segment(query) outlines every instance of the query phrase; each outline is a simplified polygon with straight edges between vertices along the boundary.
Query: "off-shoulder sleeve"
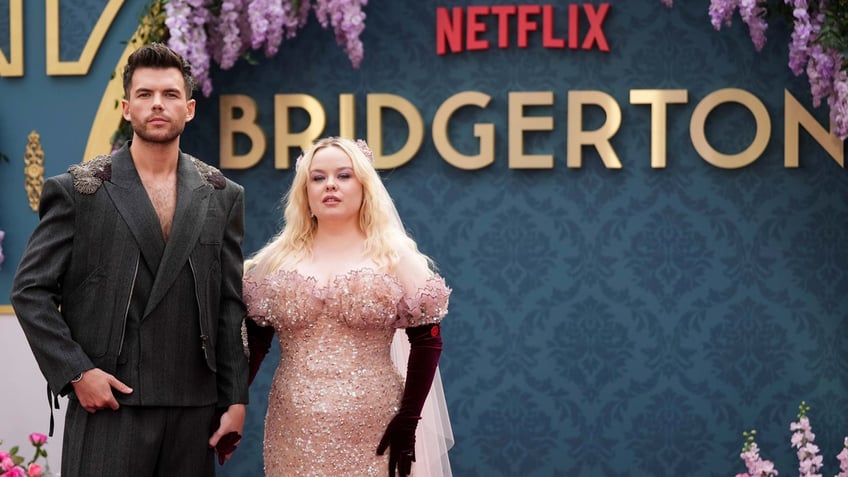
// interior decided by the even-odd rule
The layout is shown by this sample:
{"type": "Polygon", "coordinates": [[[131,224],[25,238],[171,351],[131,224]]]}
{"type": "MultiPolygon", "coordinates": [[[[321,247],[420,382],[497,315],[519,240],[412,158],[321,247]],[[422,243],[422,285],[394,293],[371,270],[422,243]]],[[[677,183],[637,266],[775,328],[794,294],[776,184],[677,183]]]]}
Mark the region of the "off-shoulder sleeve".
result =
{"type": "Polygon", "coordinates": [[[247,309],[247,315],[256,322],[259,326],[270,326],[271,322],[269,321],[273,314],[272,311],[273,291],[271,288],[258,283],[250,275],[245,275],[243,281],[243,299],[247,309]]]}
{"type": "Polygon", "coordinates": [[[438,275],[434,275],[428,279],[424,285],[412,296],[403,296],[398,305],[398,319],[395,326],[399,328],[405,328],[441,322],[448,311],[449,296],[452,290],[446,284],[444,278],[438,275]]]}

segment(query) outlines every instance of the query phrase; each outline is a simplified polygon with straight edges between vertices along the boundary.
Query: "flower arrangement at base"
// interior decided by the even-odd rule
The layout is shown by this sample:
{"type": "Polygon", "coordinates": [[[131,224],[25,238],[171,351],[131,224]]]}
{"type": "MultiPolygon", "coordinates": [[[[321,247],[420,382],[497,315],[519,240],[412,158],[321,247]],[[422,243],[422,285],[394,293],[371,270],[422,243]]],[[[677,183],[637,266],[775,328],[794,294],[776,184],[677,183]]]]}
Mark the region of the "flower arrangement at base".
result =
{"type": "MultiPolygon", "coordinates": [[[[825,100],[828,105],[832,133],[844,140],[848,137],[848,0],[710,0],[709,13],[713,27],[718,31],[724,26],[731,26],[732,16],[737,10],[744,23],[748,25],[749,33],[757,51],[761,51],[766,41],[767,18],[771,12],[785,15],[792,28],[788,66],[796,77],[805,72],[809,81],[813,104],[816,108],[825,100]]],[[[668,7],[673,6],[673,0],[661,0],[668,7]]]]}
{"type": "Polygon", "coordinates": [[[19,447],[15,446],[7,451],[0,450],[0,477],[47,477],[49,474],[49,466],[43,466],[36,461],[43,457],[46,459],[47,453],[43,447],[47,442],[47,436],[39,433],[33,433],[29,435],[29,440],[35,449],[34,455],[28,462],[24,463],[25,458],[19,455],[19,447]]]}
{"type": "MultiPolygon", "coordinates": [[[[799,461],[799,477],[822,477],[820,471],[823,465],[823,458],[819,453],[819,448],[814,443],[815,437],[807,414],[811,409],[803,400],[799,406],[798,421],[790,423],[790,429],[793,433],[791,439],[791,446],[797,449],[796,453],[799,461]]],[[[736,474],[736,477],[772,477],[777,476],[778,472],[773,463],[760,457],[759,449],[755,440],[756,430],[742,433],[746,440],[740,455],[746,466],[748,473],[736,474]]],[[[844,447],[837,457],[840,464],[840,471],[835,477],[848,477],[848,436],[844,440],[844,447]]]]}
{"type": "Polygon", "coordinates": [[[1,230],[0,231],[0,270],[2,270],[2,265],[4,261],[3,248],[2,249],[3,240],[5,236],[5,232],[1,230]]]}

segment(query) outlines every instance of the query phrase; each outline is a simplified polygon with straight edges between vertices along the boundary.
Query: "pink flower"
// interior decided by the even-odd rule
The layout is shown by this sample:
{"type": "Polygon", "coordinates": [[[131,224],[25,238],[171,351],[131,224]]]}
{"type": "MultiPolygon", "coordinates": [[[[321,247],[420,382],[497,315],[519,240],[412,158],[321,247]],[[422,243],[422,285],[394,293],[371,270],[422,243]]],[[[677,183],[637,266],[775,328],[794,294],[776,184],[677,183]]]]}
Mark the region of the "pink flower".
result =
{"type": "Polygon", "coordinates": [[[13,467],[5,473],[1,475],[0,476],[1,477],[27,477],[24,471],[21,467],[13,467]]]}
{"type": "Polygon", "coordinates": [[[2,264],[4,260],[4,257],[2,247],[2,242],[4,238],[5,232],[1,230],[0,231],[0,267],[2,267],[2,264]]]}
{"type": "Polygon", "coordinates": [[[741,474],[736,474],[736,476],[734,477],[752,477],[749,474],[745,473],[741,474]]]}
{"type": "Polygon", "coordinates": [[[47,436],[43,434],[39,433],[32,433],[29,435],[29,439],[32,444],[36,446],[44,445],[47,441],[47,436]]]}
{"type": "Polygon", "coordinates": [[[40,477],[43,475],[43,471],[42,467],[38,464],[37,463],[33,463],[28,466],[27,473],[29,477],[40,477]]]}
{"type": "Polygon", "coordinates": [[[14,467],[14,463],[11,458],[7,455],[8,456],[0,460],[0,470],[5,471],[3,472],[8,471],[12,469],[14,467]]]}

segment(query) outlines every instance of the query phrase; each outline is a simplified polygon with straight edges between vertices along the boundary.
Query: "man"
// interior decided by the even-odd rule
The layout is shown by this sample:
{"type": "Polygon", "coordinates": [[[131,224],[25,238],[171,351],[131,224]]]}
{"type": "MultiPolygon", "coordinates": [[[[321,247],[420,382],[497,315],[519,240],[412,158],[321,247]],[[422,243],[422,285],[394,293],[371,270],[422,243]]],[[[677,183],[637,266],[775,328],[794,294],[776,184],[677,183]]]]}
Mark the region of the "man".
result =
{"type": "Polygon", "coordinates": [[[228,459],[243,428],[247,398],[247,364],[240,330],[245,310],[241,298],[244,189],[213,168],[180,151],[178,141],[186,123],[194,117],[196,101],[190,98],[194,84],[189,63],[164,45],[152,44],[133,52],[124,71],[123,117],[132,124],[134,138],[111,156],[99,156],[45,182],[40,204],[40,222],[30,239],[13,281],[11,302],[51,392],[60,395],[69,394],[61,473],[63,477],[122,476],[214,476],[214,446],[219,445],[219,461],[228,459]]]}

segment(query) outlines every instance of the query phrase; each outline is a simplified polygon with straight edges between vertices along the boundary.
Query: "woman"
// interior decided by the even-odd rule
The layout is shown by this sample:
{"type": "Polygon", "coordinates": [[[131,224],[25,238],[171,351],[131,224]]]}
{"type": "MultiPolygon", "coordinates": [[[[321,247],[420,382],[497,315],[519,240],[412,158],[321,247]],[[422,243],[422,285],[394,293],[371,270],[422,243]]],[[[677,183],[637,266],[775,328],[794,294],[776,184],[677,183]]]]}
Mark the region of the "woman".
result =
{"type": "MultiPolygon", "coordinates": [[[[442,345],[439,323],[446,314],[450,291],[443,279],[432,271],[432,263],[405,232],[393,202],[373,166],[371,152],[363,141],[329,137],[316,143],[297,160],[295,176],[287,196],[284,228],[245,265],[244,296],[249,316],[260,326],[273,327],[280,339],[281,359],[273,380],[266,419],[264,453],[266,476],[383,476],[388,468],[390,476],[409,476],[416,457],[415,436],[424,403],[433,382],[442,345]],[[409,341],[408,359],[401,364],[407,375],[405,382],[392,360],[392,344],[396,329],[404,329],[409,341]]],[[[449,475],[449,466],[422,469],[421,451],[432,451],[430,443],[417,447],[419,458],[414,470],[419,477],[449,475]]],[[[251,326],[251,374],[255,375],[268,343],[257,345],[256,328],[251,326]]],[[[447,464],[446,455],[427,460],[447,464]]],[[[449,424],[444,434],[450,436],[449,424]]]]}

